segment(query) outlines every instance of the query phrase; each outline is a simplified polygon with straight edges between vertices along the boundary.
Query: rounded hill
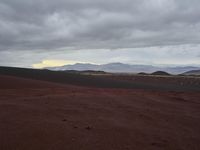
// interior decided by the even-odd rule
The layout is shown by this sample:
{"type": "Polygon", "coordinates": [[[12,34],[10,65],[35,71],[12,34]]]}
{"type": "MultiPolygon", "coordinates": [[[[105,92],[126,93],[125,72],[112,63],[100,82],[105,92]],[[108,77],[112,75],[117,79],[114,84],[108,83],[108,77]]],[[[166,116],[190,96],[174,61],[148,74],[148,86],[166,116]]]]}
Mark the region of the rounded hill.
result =
{"type": "Polygon", "coordinates": [[[154,72],[150,75],[171,75],[169,73],[162,71],[157,71],[155,72],[154,72]]]}

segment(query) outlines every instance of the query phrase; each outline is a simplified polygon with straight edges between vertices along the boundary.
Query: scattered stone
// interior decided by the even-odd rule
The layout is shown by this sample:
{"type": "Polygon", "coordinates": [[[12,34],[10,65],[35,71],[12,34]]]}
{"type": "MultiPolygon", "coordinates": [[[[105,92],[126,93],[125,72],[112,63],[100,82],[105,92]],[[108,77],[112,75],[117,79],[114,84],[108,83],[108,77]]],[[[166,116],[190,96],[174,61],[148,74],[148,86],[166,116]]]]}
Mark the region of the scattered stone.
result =
{"type": "Polygon", "coordinates": [[[77,129],[78,127],[77,126],[73,126],[73,128],[77,129]]]}
{"type": "Polygon", "coordinates": [[[91,126],[88,126],[84,129],[89,130],[93,129],[92,128],[91,126]]]}

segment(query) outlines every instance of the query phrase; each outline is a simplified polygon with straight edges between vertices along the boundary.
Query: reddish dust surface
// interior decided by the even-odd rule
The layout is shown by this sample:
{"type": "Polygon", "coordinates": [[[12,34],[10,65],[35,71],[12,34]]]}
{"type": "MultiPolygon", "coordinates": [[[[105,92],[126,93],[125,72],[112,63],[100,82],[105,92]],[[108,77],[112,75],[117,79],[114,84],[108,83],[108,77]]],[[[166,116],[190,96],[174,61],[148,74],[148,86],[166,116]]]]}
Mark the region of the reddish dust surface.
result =
{"type": "Polygon", "coordinates": [[[0,76],[0,150],[134,150],[200,150],[200,92],[173,92],[145,90],[86,88],[68,85],[65,86],[53,83],[5,76],[0,76]]]}

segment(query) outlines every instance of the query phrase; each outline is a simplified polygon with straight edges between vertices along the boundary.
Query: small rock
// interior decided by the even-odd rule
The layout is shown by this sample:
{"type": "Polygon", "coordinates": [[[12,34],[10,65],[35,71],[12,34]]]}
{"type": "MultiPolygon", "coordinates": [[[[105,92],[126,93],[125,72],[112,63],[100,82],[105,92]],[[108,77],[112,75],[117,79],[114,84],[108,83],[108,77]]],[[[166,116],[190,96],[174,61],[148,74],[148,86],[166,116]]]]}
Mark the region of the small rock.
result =
{"type": "Polygon", "coordinates": [[[73,126],[73,128],[76,128],[74,129],[79,128],[77,126],[73,126]]]}
{"type": "Polygon", "coordinates": [[[89,130],[93,129],[92,128],[91,126],[88,126],[84,129],[89,130]]]}

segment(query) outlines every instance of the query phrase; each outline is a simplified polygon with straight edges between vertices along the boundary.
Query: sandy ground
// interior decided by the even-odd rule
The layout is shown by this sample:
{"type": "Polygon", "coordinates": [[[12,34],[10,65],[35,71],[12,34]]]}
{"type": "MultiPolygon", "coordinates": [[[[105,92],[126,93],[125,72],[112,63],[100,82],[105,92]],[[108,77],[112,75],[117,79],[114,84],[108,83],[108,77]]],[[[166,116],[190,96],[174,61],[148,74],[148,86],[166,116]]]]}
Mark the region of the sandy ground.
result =
{"type": "Polygon", "coordinates": [[[0,75],[0,150],[134,150],[200,150],[200,92],[172,92],[154,90],[120,89],[89,88],[67,85],[63,85],[47,82],[19,78],[0,75]]]}

